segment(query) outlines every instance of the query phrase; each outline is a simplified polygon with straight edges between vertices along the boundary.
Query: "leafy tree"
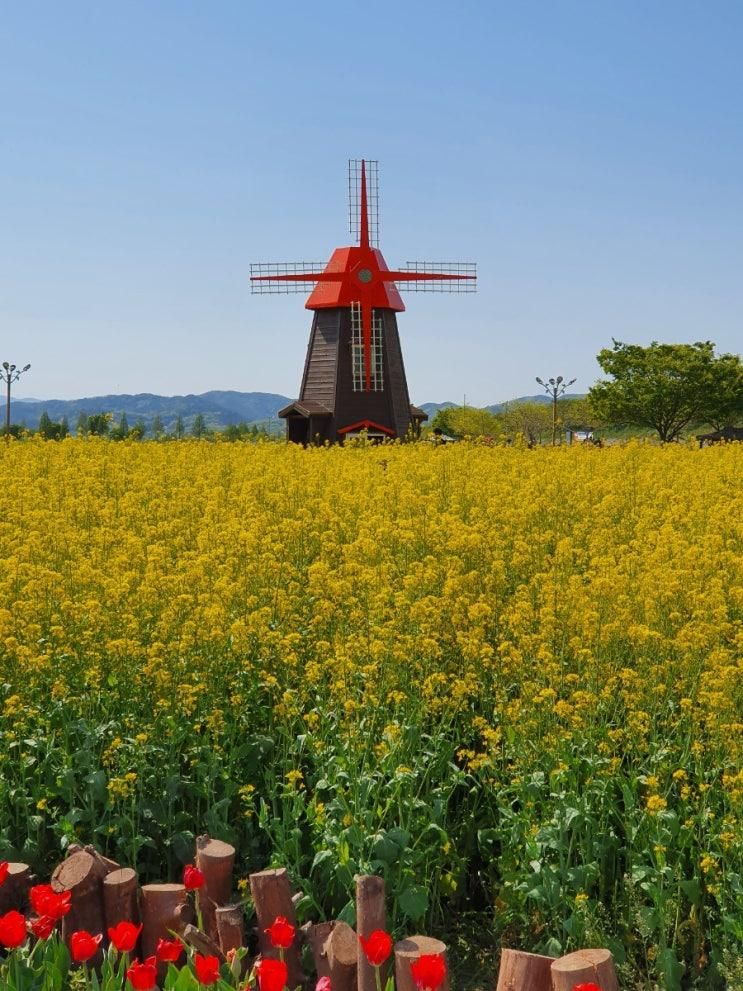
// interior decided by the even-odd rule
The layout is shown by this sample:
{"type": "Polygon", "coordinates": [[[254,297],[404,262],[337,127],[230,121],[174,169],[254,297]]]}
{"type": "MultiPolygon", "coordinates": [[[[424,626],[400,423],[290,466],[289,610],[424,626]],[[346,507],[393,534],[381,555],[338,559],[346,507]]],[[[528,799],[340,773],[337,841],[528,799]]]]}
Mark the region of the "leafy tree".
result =
{"type": "Polygon", "coordinates": [[[584,430],[598,426],[600,421],[596,414],[592,409],[587,398],[570,398],[558,401],[558,423],[570,430],[584,430]]]}
{"type": "Polygon", "coordinates": [[[690,344],[661,344],[654,341],[648,346],[627,344],[614,340],[612,349],[603,349],[597,357],[600,366],[612,379],[599,381],[588,391],[591,408],[606,421],[656,429],[662,442],[673,441],[690,422],[727,421],[743,412],[743,370],[739,357],[731,354],[715,356],[713,343],[709,341],[690,344]]]}
{"type": "Polygon", "coordinates": [[[113,415],[109,412],[101,413],[92,414],[87,417],[87,433],[96,436],[108,436],[113,415]]]}
{"type": "Polygon", "coordinates": [[[87,435],[89,429],[88,424],[88,416],[84,411],[80,411],[77,419],[76,428],[76,432],[77,436],[83,436],[87,435]]]}
{"type": "Polygon", "coordinates": [[[174,434],[176,438],[180,440],[184,437],[185,433],[185,428],[183,418],[179,413],[175,421],[174,430],[174,434]]]}
{"type": "Polygon", "coordinates": [[[151,428],[152,436],[156,439],[161,439],[165,432],[162,420],[159,414],[153,418],[151,428]]]}
{"type": "Polygon", "coordinates": [[[54,439],[55,435],[54,426],[47,412],[43,411],[39,419],[38,432],[40,436],[47,440],[54,439]]]}
{"type": "Polygon", "coordinates": [[[45,410],[41,415],[39,422],[38,431],[39,435],[48,440],[58,440],[67,436],[69,432],[67,421],[64,417],[58,422],[52,421],[47,412],[45,410]]]}
{"type": "Polygon", "coordinates": [[[445,434],[459,438],[466,437],[495,436],[502,433],[502,426],[499,418],[487,409],[468,406],[466,407],[450,407],[439,409],[434,416],[431,422],[432,429],[440,428],[445,434]]]}
{"type": "Polygon", "coordinates": [[[729,424],[734,425],[743,418],[743,363],[738,355],[724,354],[717,358],[711,371],[712,381],[707,399],[705,420],[718,430],[729,424]]]}
{"type": "Polygon", "coordinates": [[[546,437],[551,437],[553,427],[551,406],[545,403],[529,402],[510,405],[502,414],[502,421],[506,432],[509,436],[514,437],[520,434],[532,445],[542,444],[546,437]]]}
{"type": "Polygon", "coordinates": [[[125,412],[122,412],[117,426],[111,433],[112,439],[117,441],[126,439],[129,434],[129,429],[128,418],[125,412]]]}
{"type": "Polygon", "coordinates": [[[200,413],[195,416],[192,426],[191,432],[194,437],[199,439],[205,436],[207,429],[204,415],[200,413]]]}
{"type": "Polygon", "coordinates": [[[142,440],[146,434],[146,425],[143,419],[139,418],[135,423],[133,427],[129,430],[128,435],[129,439],[136,440],[142,440]]]}

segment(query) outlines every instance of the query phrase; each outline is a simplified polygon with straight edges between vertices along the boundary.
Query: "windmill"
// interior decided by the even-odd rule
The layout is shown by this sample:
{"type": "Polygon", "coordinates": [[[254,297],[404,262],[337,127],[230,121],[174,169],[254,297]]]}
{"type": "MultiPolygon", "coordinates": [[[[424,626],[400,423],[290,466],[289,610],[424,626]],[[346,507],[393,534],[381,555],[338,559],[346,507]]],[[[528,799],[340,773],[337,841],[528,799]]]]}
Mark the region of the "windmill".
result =
{"type": "Polygon", "coordinates": [[[476,267],[474,263],[407,262],[404,268],[389,270],[378,246],[378,162],[366,160],[349,160],[349,231],[359,243],[335,249],[328,263],[261,263],[251,265],[251,290],[254,294],[310,292],[305,306],[314,312],[299,399],[278,412],[287,422],[287,439],[299,443],[340,441],[364,431],[376,439],[403,437],[418,433],[427,413],[410,403],[395,313],[406,310],[398,290],[433,292],[474,292],[476,288],[476,267]]]}

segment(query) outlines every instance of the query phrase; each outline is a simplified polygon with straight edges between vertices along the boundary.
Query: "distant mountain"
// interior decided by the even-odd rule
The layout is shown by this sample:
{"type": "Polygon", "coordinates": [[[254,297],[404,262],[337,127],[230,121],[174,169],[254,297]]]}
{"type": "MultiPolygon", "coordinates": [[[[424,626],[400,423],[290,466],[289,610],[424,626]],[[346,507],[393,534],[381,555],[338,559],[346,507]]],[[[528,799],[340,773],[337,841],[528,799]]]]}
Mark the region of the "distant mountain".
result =
{"type": "Polygon", "coordinates": [[[233,391],[211,391],[203,394],[167,397],[150,394],[96,396],[72,400],[14,400],[11,404],[11,420],[35,429],[44,410],[55,422],[66,416],[73,432],[80,412],[88,414],[110,412],[116,422],[124,412],[131,427],[140,418],[149,429],[155,416],[160,416],[165,430],[172,430],[179,414],[188,430],[197,414],[202,414],[209,428],[223,428],[231,424],[268,420],[276,417],[277,412],[291,401],[287,396],[259,392],[245,393],[233,391]]]}
{"type": "MultiPolygon", "coordinates": [[[[80,412],[88,414],[107,412],[113,413],[114,425],[124,412],[131,428],[138,419],[149,429],[155,416],[159,416],[166,431],[172,431],[178,416],[182,417],[186,430],[190,429],[196,415],[202,414],[209,429],[219,429],[242,422],[258,425],[275,432],[283,426],[276,422],[277,411],[291,402],[290,398],[279,394],[214,390],[202,394],[166,397],[147,393],[97,396],[71,400],[13,399],[11,405],[11,421],[35,429],[44,411],[56,422],[65,416],[73,432],[80,412]]],[[[529,402],[548,403],[552,401],[545,394],[522,397],[484,407],[493,412],[499,412],[512,405],[529,402]]],[[[461,405],[447,400],[442,403],[425,403],[420,406],[432,418],[439,409],[451,408],[461,405]]],[[[570,394],[564,398],[584,398],[577,394],[570,394]]]]}
{"type": "Polygon", "coordinates": [[[442,403],[435,403],[431,402],[422,404],[420,408],[426,412],[431,417],[440,409],[454,408],[457,404],[447,401],[442,403]]]}
{"type": "MultiPolygon", "coordinates": [[[[502,412],[509,407],[522,404],[529,403],[552,404],[552,398],[543,393],[538,395],[524,396],[490,405],[485,408],[494,413],[502,412]]],[[[567,394],[560,399],[576,400],[574,399],[584,399],[587,394],[567,394]]]]}

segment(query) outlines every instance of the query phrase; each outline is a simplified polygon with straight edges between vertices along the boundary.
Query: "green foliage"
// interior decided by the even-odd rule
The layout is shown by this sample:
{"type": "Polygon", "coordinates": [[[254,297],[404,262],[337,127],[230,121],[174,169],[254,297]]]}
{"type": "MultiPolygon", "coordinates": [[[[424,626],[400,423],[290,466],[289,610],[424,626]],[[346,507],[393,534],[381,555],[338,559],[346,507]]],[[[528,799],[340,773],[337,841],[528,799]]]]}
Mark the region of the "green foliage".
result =
{"type": "Polygon", "coordinates": [[[254,441],[260,438],[267,438],[268,435],[264,428],[259,429],[256,424],[249,424],[243,421],[237,424],[232,424],[225,428],[221,433],[221,437],[225,440],[230,441],[249,440],[254,441]]]}
{"type": "Polygon", "coordinates": [[[432,429],[440,428],[445,434],[456,438],[491,436],[496,436],[501,433],[501,425],[497,416],[488,410],[469,406],[443,408],[437,411],[432,420],[430,425],[432,429]]]}
{"type": "Polygon", "coordinates": [[[709,422],[718,425],[731,422],[743,414],[743,366],[739,357],[731,354],[715,356],[713,343],[708,341],[691,344],[661,344],[653,341],[648,347],[623,343],[615,340],[612,349],[603,349],[596,358],[603,370],[611,379],[599,381],[589,392],[590,408],[606,422],[653,428],[664,442],[675,440],[689,423],[709,422]]]}
{"type": "Polygon", "coordinates": [[[552,432],[552,418],[551,407],[545,403],[528,402],[515,404],[507,408],[501,415],[504,433],[511,439],[515,439],[520,435],[533,445],[542,443],[551,438],[552,432]]]}
{"type": "Polygon", "coordinates": [[[112,413],[97,413],[87,416],[81,414],[81,418],[85,416],[84,423],[84,433],[94,436],[100,436],[104,437],[109,435],[111,429],[112,413]]]}
{"type": "Polygon", "coordinates": [[[203,414],[199,413],[195,417],[192,426],[191,432],[193,437],[200,439],[206,436],[207,430],[206,422],[203,414]]]}
{"type": "Polygon", "coordinates": [[[112,430],[110,434],[112,439],[118,441],[127,439],[129,435],[129,428],[128,419],[126,413],[122,411],[117,427],[112,430]]]}

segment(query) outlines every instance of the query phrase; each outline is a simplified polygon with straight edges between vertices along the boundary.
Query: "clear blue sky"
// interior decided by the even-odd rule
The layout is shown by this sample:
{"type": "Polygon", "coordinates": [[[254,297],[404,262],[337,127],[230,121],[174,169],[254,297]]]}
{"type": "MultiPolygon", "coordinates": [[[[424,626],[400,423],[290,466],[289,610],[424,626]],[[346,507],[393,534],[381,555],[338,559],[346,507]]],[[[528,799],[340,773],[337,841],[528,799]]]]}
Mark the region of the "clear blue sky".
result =
{"type": "Polygon", "coordinates": [[[583,390],[600,374],[594,355],[614,337],[638,342],[713,339],[723,351],[743,347],[743,4],[738,0],[543,0],[539,2],[287,2],[148,0],[33,2],[3,3],[0,34],[0,359],[33,364],[17,395],[68,398],[111,392],[185,393],[224,388],[297,394],[311,316],[301,296],[251,297],[248,280],[251,260],[323,260],[349,240],[346,223],[346,158],[363,156],[380,159],[381,247],[391,267],[412,258],[477,260],[480,292],[474,296],[408,294],[400,326],[412,401],[462,400],[480,405],[535,391],[534,376],[574,375],[583,390]]]}

